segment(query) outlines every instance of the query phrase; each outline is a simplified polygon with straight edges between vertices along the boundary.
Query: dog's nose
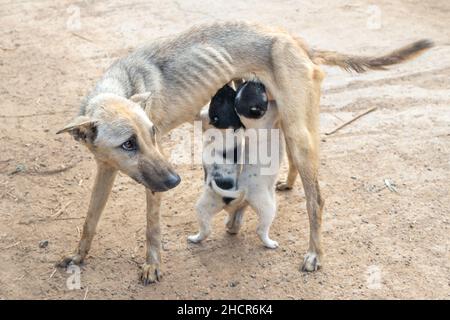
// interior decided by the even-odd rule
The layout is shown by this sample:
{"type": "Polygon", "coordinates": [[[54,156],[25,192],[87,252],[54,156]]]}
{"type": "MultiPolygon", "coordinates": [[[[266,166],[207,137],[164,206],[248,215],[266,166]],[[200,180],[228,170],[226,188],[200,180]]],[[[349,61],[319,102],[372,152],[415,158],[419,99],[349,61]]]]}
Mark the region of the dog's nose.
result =
{"type": "Polygon", "coordinates": [[[168,188],[166,189],[171,189],[175,187],[180,183],[181,179],[179,175],[175,173],[176,174],[170,174],[168,178],[164,181],[164,185],[168,188]]]}
{"type": "Polygon", "coordinates": [[[263,116],[265,114],[265,110],[264,110],[257,108],[252,108],[250,111],[251,115],[258,118],[263,116]]]}

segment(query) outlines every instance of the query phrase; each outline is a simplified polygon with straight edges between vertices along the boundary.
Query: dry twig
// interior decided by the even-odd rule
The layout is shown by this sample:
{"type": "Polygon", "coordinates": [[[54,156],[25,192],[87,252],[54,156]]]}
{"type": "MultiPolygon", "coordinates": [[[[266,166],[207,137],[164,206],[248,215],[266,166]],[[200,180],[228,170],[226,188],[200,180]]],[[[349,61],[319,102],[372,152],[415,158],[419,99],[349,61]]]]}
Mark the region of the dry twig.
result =
{"type": "Polygon", "coordinates": [[[65,204],[67,205],[62,206],[52,217],[56,218],[60,216],[67,208],[72,202],[73,201],[70,201],[65,204]]]}
{"type": "Polygon", "coordinates": [[[71,34],[83,40],[93,43],[95,43],[94,41],[77,33],[73,32],[71,32],[71,34]]]}
{"type": "Polygon", "coordinates": [[[377,108],[378,107],[374,107],[360,114],[348,121],[331,131],[330,132],[326,132],[325,135],[331,135],[335,133],[341,129],[345,127],[358,119],[376,110],[377,108]]]}

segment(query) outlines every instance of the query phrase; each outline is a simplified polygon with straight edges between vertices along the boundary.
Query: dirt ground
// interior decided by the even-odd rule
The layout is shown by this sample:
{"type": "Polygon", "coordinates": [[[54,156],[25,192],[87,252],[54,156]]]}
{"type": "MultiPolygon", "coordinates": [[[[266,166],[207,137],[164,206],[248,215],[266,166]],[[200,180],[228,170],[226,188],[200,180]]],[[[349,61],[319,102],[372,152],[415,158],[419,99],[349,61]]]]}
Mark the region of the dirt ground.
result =
{"type": "MultiPolygon", "coordinates": [[[[450,4],[447,0],[423,1],[415,0],[377,1],[377,7],[371,6],[372,1],[296,1],[292,0],[262,1],[157,1],[141,0],[119,1],[25,1],[0,0],[0,202],[0,299],[173,299],[192,298],[321,299],[450,298],[450,193],[450,4]],[[323,233],[326,256],[323,269],[312,274],[300,273],[299,268],[308,243],[308,221],[302,187],[298,180],[293,191],[278,194],[279,211],[270,233],[281,244],[277,250],[264,250],[255,232],[256,221],[254,212],[248,212],[242,232],[235,237],[225,234],[224,213],[215,218],[213,235],[202,245],[187,244],[186,237],[197,229],[194,206],[202,186],[201,166],[177,165],[183,180],[180,186],[166,193],[162,210],[164,278],[162,282],[144,288],[138,281],[139,266],[144,260],[145,205],[143,188],[124,176],[119,176],[101,221],[89,256],[81,271],[81,290],[69,290],[65,283],[70,274],[54,268],[54,263],[64,254],[75,248],[86,211],[95,169],[93,157],[67,135],[54,135],[77,111],[82,97],[89,91],[108,65],[131,49],[155,37],[180,31],[199,22],[238,19],[281,26],[302,37],[313,47],[363,54],[381,53],[420,38],[432,38],[437,46],[417,59],[386,71],[357,75],[329,68],[323,86],[321,125],[321,185],[326,202],[323,233]],[[374,105],[379,109],[330,136],[322,134],[374,105]],[[390,191],[385,185],[385,178],[395,184],[397,192],[390,191]],[[48,240],[48,247],[39,248],[41,240],[48,240]]],[[[176,133],[180,130],[164,140],[169,149],[177,144],[176,133]]]]}

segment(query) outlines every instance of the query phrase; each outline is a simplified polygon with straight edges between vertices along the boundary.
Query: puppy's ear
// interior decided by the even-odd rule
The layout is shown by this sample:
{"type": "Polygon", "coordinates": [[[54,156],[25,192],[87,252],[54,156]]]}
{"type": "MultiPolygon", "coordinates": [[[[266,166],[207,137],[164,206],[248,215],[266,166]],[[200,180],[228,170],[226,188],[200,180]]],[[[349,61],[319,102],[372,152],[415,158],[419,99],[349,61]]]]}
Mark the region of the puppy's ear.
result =
{"type": "Polygon", "coordinates": [[[243,79],[235,79],[231,81],[231,85],[235,91],[239,90],[237,89],[246,81],[243,79]]]}
{"type": "Polygon", "coordinates": [[[147,102],[149,102],[151,98],[152,94],[151,92],[146,92],[144,93],[136,94],[131,97],[130,96],[130,100],[138,104],[143,108],[145,109],[147,102]]]}
{"type": "Polygon", "coordinates": [[[248,83],[249,82],[243,81],[237,85],[236,92],[239,93],[242,89],[248,85],[248,83]]]}
{"type": "Polygon", "coordinates": [[[77,141],[81,140],[92,143],[95,139],[97,134],[97,121],[90,118],[86,116],[78,116],[62,129],[55,133],[60,134],[66,132],[70,133],[77,141]]]}
{"type": "Polygon", "coordinates": [[[225,88],[229,90],[230,88],[232,91],[236,91],[232,82],[230,82],[226,84],[222,87],[222,89],[226,89],[225,88]]]}

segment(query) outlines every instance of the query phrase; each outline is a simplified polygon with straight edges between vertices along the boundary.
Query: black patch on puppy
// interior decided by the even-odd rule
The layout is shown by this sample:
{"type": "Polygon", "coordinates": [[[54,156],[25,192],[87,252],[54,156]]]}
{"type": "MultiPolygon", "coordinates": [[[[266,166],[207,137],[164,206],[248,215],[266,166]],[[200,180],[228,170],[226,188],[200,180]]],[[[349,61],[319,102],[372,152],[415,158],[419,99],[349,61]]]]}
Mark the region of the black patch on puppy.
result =
{"type": "MultiPolygon", "coordinates": [[[[236,145],[233,151],[233,163],[236,164],[238,163],[238,160],[240,156],[240,153],[237,147],[236,145]]],[[[227,151],[228,150],[223,150],[222,156],[224,160],[229,159],[230,155],[227,151]]]]}
{"type": "Polygon", "coordinates": [[[230,128],[235,130],[242,127],[240,120],[234,108],[236,93],[234,89],[227,85],[224,85],[212,98],[209,107],[209,114],[210,124],[216,128],[221,129],[228,129],[230,128]]]}
{"type": "Polygon", "coordinates": [[[234,183],[233,179],[229,178],[219,177],[214,177],[214,180],[219,188],[227,190],[231,189],[234,187],[234,183]]]}
{"type": "Polygon", "coordinates": [[[224,197],[222,199],[224,203],[228,205],[231,201],[235,200],[234,198],[224,197]]]}
{"type": "Polygon", "coordinates": [[[249,81],[244,83],[239,87],[236,95],[235,104],[235,109],[237,113],[241,116],[248,118],[256,119],[260,118],[264,115],[267,110],[268,106],[268,99],[265,87],[261,82],[253,81],[249,81]]]}
{"type": "MultiPolygon", "coordinates": [[[[214,180],[219,188],[228,190],[233,188],[234,186],[234,180],[230,178],[225,177],[225,178],[220,176],[216,176],[215,175],[214,180]]],[[[223,197],[222,199],[225,204],[229,204],[232,201],[236,199],[228,197],[223,197]]]]}

